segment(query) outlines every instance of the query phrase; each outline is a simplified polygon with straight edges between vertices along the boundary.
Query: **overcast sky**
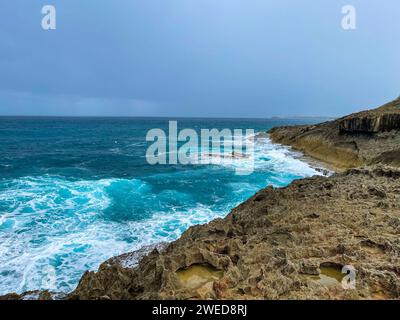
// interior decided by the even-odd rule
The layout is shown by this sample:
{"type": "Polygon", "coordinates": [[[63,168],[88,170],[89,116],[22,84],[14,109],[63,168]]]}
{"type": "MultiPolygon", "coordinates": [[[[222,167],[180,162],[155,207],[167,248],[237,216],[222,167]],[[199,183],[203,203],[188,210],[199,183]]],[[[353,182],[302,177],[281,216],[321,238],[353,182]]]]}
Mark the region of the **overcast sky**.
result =
{"type": "Polygon", "coordinates": [[[335,116],[382,104],[400,95],[400,1],[396,0],[174,0],[45,0],[0,0],[0,115],[60,115],[157,116],[261,117],[300,115],[335,116]],[[41,8],[48,3],[57,8],[57,30],[44,31],[41,27],[41,8]],[[344,31],[341,26],[342,6],[351,3],[357,10],[357,29],[344,31]]]}

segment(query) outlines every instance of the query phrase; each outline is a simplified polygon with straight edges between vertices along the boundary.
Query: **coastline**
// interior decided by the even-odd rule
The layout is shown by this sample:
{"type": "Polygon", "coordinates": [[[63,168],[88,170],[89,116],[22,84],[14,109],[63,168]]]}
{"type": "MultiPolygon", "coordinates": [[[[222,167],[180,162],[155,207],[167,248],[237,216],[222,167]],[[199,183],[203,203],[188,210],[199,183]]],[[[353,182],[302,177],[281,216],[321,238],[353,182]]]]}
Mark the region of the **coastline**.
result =
{"type": "Polygon", "coordinates": [[[312,157],[328,164],[337,171],[342,171],[351,168],[364,166],[383,165],[398,167],[400,166],[400,151],[398,147],[400,144],[399,124],[400,114],[400,98],[398,98],[375,109],[363,111],[334,120],[325,122],[315,125],[308,125],[276,127],[268,131],[273,142],[291,146],[294,150],[298,150],[312,157]]]}
{"type": "Polygon", "coordinates": [[[274,141],[270,135],[268,135],[271,140],[272,143],[276,145],[288,148],[288,150],[292,152],[294,158],[301,160],[301,161],[306,163],[312,168],[317,171],[322,173],[325,176],[329,176],[335,173],[343,172],[344,170],[343,168],[337,167],[329,163],[309,155],[303,151],[297,149],[291,146],[285,145],[274,141]]]}
{"type": "Polygon", "coordinates": [[[297,159],[308,165],[313,169],[318,172],[322,173],[324,176],[328,176],[334,173],[339,172],[343,172],[344,170],[329,163],[314,157],[301,150],[297,149],[293,146],[284,144],[274,140],[274,139],[269,132],[261,132],[256,134],[256,138],[260,137],[261,138],[268,138],[270,142],[274,145],[281,147],[287,150],[294,159],[297,159]]]}
{"type": "MultiPolygon", "coordinates": [[[[398,187],[400,183],[400,168],[392,165],[393,149],[397,147],[398,131],[371,133],[339,132],[342,120],[349,117],[318,125],[273,128],[269,132],[273,142],[302,152],[297,156],[315,168],[330,167],[314,155],[316,150],[324,153],[332,147],[330,157],[343,164],[331,174],[296,180],[286,187],[278,188],[270,186],[261,190],[232,210],[226,217],[213,220],[206,224],[192,226],[175,241],[143,253],[137,265],[123,262],[139,256],[137,251],[112,258],[101,264],[97,272],[87,271],[82,277],[76,289],[64,298],[69,299],[253,299],[400,299],[400,280],[398,273],[400,246],[397,239],[400,231],[400,199],[398,187]],[[344,268],[355,270],[354,288],[348,290],[343,283],[345,277],[344,268]],[[313,152],[297,147],[300,140],[303,147],[310,146],[313,152]],[[380,148],[370,149],[379,142],[380,148]]],[[[46,292],[37,292],[38,299],[51,299],[53,294],[46,292]]],[[[21,295],[6,295],[3,299],[22,299],[32,292],[21,295]]]]}
{"type": "MultiPolygon", "coordinates": [[[[145,245],[138,249],[138,250],[126,252],[116,256],[113,256],[100,264],[99,271],[103,265],[112,266],[118,265],[123,268],[133,268],[137,266],[142,258],[154,250],[162,252],[175,241],[167,243],[165,242],[158,243],[151,245],[145,245]]],[[[306,155],[281,144],[272,142],[269,135],[264,132],[261,132],[256,135],[260,135],[263,138],[267,137],[271,142],[273,144],[284,148],[289,151],[290,155],[293,159],[297,159],[309,165],[311,168],[325,176],[331,175],[334,172],[324,163],[306,155]]],[[[20,294],[13,293],[3,296],[3,298],[12,298],[32,300],[39,299],[39,300],[56,299],[64,299],[68,297],[68,292],[54,292],[46,290],[43,291],[37,290],[29,291],[20,294]]],[[[250,197],[237,206],[240,206],[251,198],[250,197]]],[[[210,223],[218,219],[213,219],[207,223],[210,223]]],[[[263,190],[262,189],[257,191],[259,192],[263,190]]],[[[230,213],[228,212],[225,217],[230,213]]],[[[197,227],[195,225],[191,227],[197,227]]],[[[90,271],[86,271],[86,273],[90,271]]]]}
{"type": "Polygon", "coordinates": [[[400,206],[397,202],[397,187],[400,180],[400,170],[391,168],[375,168],[371,169],[354,169],[327,177],[318,176],[297,180],[285,188],[267,187],[231,211],[227,217],[189,228],[178,240],[171,243],[163,250],[154,250],[142,259],[136,268],[126,268],[117,263],[103,263],[97,272],[86,272],[75,291],[69,295],[68,299],[369,299],[380,298],[391,299],[400,297],[400,282],[394,272],[396,263],[393,259],[392,252],[399,252],[396,230],[400,225],[397,215],[400,206]],[[341,283],[343,276],[341,270],[346,264],[357,269],[357,290],[343,290],[341,283]],[[369,208],[370,212],[366,217],[365,211],[369,208]],[[370,200],[365,203],[366,196],[370,200]]]}
{"type": "MultiPolygon", "coordinates": [[[[138,266],[141,260],[151,253],[162,253],[166,252],[169,246],[173,246],[173,243],[181,239],[182,235],[177,240],[169,242],[163,242],[150,245],[146,245],[137,250],[124,253],[120,255],[111,257],[105,261],[99,266],[99,271],[104,265],[113,268],[116,266],[124,268],[134,268],[138,266]]],[[[313,169],[318,172],[320,172],[322,177],[328,177],[341,170],[332,166],[328,163],[326,163],[295,149],[273,141],[268,133],[260,132],[255,135],[260,136],[266,135],[273,145],[283,147],[290,152],[290,156],[307,164],[313,169]]],[[[224,218],[217,218],[212,220],[207,223],[198,225],[194,225],[190,227],[184,233],[188,232],[192,228],[200,226],[204,226],[225,218],[231,213],[227,213],[224,218]]],[[[233,210],[241,206],[256,195],[253,195],[231,210],[233,210]]],[[[265,188],[262,188],[255,193],[257,194],[265,188]]],[[[75,299],[74,293],[72,293],[72,299],[75,299]]],[[[89,273],[89,270],[81,277],[83,278],[85,274],[89,273]]]]}
{"type": "Polygon", "coordinates": [[[191,227],[176,241],[168,245],[165,251],[154,250],[142,259],[136,268],[127,270],[116,265],[109,267],[102,265],[97,273],[86,273],[75,291],[70,295],[69,299],[95,299],[101,296],[112,299],[400,299],[400,280],[397,275],[398,255],[400,248],[397,239],[400,226],[400,205],[398,187],[400,180],[400,169],[394,166],[392,149],[398,146],[397,122],[390,119],[397,119],[400,98],[381,108],[363,113],[312,126],[281,127],[270,130],[273,140],[303,152],[312,164],[325,159],[340,171],[328,177],[315,176],[311,178],[296,180],[284,188],[267,187],[231,211],[225,218],[214,220],[207,224],[191,227]],[[344,267],[355,270],[353,290],[348,290],[343,283],[344,276],[342,272],[344,267]],[[187,274],[196,279],[195,283],[188,281],[187,274]],[[107,284],[112,278],[115,284],[110,288],[107,284]],[[385,124],[381,132],[376,124],[385,124]]]}
{"type": "Polygon", "coordinates": [[[289,150],[293,152],[295,157],[306,163],[311,167],[317,171],[321,172],[326,176],[333,175],[331,174],[343,172],[345,171],[345,169],[334,165],[331,163],[321,160],[310,155],[300,149],[296,149],[295,147],[289,145],[285,145],[278,142],[275,142],[273,138],[269,134],[270,140],[271,138],[272,143],[289,148],[289,150]]]}
{"type": "Polygon", "coordinates": [[[231,211],[225,218],[189,228],[178,240],[154,249],[149,253],[143,250],[142,258],[136,267],[127,264],[136,253],[131,253],[112,258],[104,262],[97,272],[85,272],[75,291],[66,296],[46,291],[31,291],[22,295],[10,294],[0,299],[84,299],[106,300],[126,299],[400,299],[400,281],[397,275],[399,245],[397,235],[400,227],[398,186],[400,182],[400,169],[385,167],[375,168],[353,169],[327,177],[319,176],[297,180],[287,187],[281,188],[267,187],[231,211]],[[356,271],[356,290],[344,290],[341,283],[344,276],[341,271],[344,266],[352,266],[356,271]]]}

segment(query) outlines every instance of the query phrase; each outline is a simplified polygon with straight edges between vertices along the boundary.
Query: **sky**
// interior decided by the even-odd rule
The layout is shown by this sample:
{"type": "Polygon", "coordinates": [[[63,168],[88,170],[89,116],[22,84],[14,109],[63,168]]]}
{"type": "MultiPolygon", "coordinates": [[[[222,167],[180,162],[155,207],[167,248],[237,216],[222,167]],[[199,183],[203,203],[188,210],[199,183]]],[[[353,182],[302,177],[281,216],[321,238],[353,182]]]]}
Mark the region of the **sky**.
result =
{"type": "Polygon", "coordinates": [[[0,115],[99,116],[221,117],[264,118],[274,116],[339,116],[363,109],[375,107],[400,96],[400,2],[396,0],[172,0],[1,0],[0,5],[0,115]],[[42,30],[42,6],[49,4],[56,8],[57,30],[42,30]],[[344,30],[341,25],[343,6],[351,4],[356,8],[357,30],[344,30]]]}

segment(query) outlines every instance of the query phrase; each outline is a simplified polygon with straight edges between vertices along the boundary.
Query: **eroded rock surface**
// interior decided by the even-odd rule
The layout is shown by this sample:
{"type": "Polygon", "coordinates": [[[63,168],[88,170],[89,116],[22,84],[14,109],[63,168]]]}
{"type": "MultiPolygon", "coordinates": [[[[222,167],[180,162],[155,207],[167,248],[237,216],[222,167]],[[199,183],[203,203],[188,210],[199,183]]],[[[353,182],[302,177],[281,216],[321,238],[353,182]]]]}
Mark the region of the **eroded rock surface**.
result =
{"type": "Polygon", "coordinates": [[[365,165],[385,164],[395,166],[400,166],[400,99],[397,99],[377,109],[365,111],[347,116],[336,120],[312,126],[298,126],[280,127],[270,130],[270,136],[274,142],[289,145],[315,158],[326,162],[333,165],[338,169],[343,169],[365,165]]]}
{"type": "Polygon", "coordinates": [[[340,119],[339,124],[339,131],[346,133],[354,133],[358,132],[363,133],[376,133],[383,132],[400,129],[400,98],[379,108],[374,110],[360,112],[340,119]]]}
{"type": "Polygon", "coordinates": [[[328,177],[317,177],[296,181],[283,189],[266,188],[236,208],[224,219],[217,219],[205,225],[193,227],[186,231],[180,239],[170,244],[162,251],[155,249],[134,268],[127,268],[117,263],[104,263],[97,272],[86,272],[76,290],[69,295],[69,299],[197,299],[201,298],[222,299],[341,299],[345,298],[354,299],[379,298],[390,299],[400,298],[400,239],[400,170],[386,167],[373,169],[354,169],[328,177]],[[356,271],[356,290],[344,290],[341,285],[340,271],[343,265],[352,265],[356,271]],[[201,280],[195,286],[182,278],[182,270],[188,270],[188,274],[201,280]]]}

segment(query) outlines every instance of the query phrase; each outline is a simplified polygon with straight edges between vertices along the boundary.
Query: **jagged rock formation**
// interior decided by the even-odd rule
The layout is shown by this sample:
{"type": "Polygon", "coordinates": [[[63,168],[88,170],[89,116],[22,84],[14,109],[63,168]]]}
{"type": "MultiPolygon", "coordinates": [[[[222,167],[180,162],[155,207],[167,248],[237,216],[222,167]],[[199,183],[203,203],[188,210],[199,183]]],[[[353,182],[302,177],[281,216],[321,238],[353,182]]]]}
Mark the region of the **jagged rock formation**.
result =
{"type": "Polygon", "coordinates": [[[400,166],[400,99],[397,99],[379,108],[354,114],[332,121],[313,126],[295,126],[275,128],[269,131],[271,139],[275,142],[291,146],[315,158],[326,162],[332,165],[338,169],[343,169],[365,165],[385,164],[396,166],[400,166]]]}
{"type": "Polygon", "coordinates": [[[343,118],[339,120],[339,128],[340,132],[345,133],[374,133],[385,132],[393,130],[400,130],[400,97],[398,99],[379,108],[371,111],[365,111],[348,116],[343,118]]]}
{"type": "Polygon", "coordinates": [[[400,298],[400,275],[399,263],[400,243],[398,236],[400,229],[400,170],[388,168],[354,169],[328,178],[318,177],[295,181],[286,188],[276,189],[269,187],[259,192],[250,199],[233,210],[226,218],[214,220],[208,224],[193,227],[186,231],[180,239],[172,243],[165,250],[154,250],[134,268],[126,268],[117,263],[104,263],[97,272],[86,272],[75,291],[69,295],[69,299],[195,299],[200,298],[223,299],[313,299],[330,298],[339,299],[400,298]],[[340,272],[343,265],[352,265],[356,271],[356,290],[346,290],[341,287],[342,276],[340,272]]]}

